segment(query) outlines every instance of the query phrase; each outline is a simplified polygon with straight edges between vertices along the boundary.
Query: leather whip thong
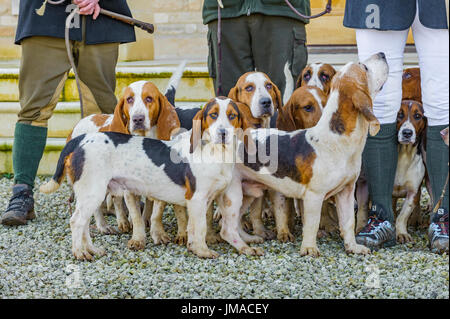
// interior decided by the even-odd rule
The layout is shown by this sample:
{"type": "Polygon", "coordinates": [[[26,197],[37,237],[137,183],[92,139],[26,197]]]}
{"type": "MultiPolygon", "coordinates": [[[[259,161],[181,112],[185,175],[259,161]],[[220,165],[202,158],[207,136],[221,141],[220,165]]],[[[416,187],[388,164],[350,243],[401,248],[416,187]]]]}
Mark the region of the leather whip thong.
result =
{"type": "MultiPolygon", "coordinates": [[[[65,28],[65,43],[68,56],[72,69],[74,73],[78,92],[80,101],[81,118],[84,118],[84,107],[83,98],[81,90],[81,86],[80,81],[71,49],[69,33],[71,26],[73,20],[76,15],[80,13],[79,9],[77,8],[71,12],[66,19],[65,28]]],[[[144,22],[136,19],[101,8],[100,13],[101,14],[114,19],[141,29],[151,34],[154,33],[155,29],[153,24],[144,22]]],[[[36,14],[44,16],[47,3],[53,5],[59,5],[63,4],[67,0],[44,0],[42,6],[36,10],[36,14]]]]}
{"type": "MultiPolygon", "coordinates": [[[[217,0],[218,4],[218,28],[217,32],[218,42],[218,48],[217,77],[217,96],[223,95],[222,88],[222,45],[221,41],[222,37],[222,24],[221,9],[224,8],[222,0],[217,0]]],[[[332,9],[332,0],[328,0],[327,4],[324,10],[317,14],[311,16],[305,15],[301,13],[291,4],[289,0],[284,0],[288,6],[295,14],[304,19],[313,19],[318,18],[326,14],[331,13],[332,9]]]]}

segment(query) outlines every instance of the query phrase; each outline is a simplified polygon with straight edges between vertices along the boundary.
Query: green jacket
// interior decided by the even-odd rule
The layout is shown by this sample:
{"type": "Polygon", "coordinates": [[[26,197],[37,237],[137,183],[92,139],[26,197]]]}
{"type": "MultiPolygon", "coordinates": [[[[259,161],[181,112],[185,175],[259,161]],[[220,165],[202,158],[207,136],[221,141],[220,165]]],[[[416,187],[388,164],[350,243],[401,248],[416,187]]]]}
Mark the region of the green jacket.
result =
{"type": "MultiPolygon", "coordinates": [[[[287,17],[299,20],[304,23],[308,23],[309,20],[301,18],[294,13],[283,0],[223,0],[224,9],[222,11],[222,18],[233,18],[258,13],[266,15],[287,17]]],[[[203,8],[203,23],[206,24],[218,18],[218,5],[217,0],[205,0],[203,8]]],[[[290,0],[291,4],[300,12],[306,15],[310,15],[311,12],[309,0],[290,0]]]]}

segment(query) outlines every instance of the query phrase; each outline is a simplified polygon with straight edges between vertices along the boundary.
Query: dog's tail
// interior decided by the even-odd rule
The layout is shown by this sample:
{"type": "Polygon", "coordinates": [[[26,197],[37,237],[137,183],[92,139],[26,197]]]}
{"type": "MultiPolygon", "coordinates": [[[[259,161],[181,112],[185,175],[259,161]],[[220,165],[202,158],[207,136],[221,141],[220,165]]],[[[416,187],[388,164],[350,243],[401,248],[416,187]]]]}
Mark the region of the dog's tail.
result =
{"type": "Polygon", "coordinates": [[[286,62],[284,69],[284,73],[286,81],[286,86],[283,98],[283,105],[287,104],[295,89],[294,84],[293,76],[291,71],[290,70],[290,63],[288,62],[286,62]]]}
{"type": "Polygon", "coordinates": [[[175,101],[176,91],[179,85],[181,80],[184,73],[184,70],[186,66],[187,62],[186,60],[183,60],[179,65],[173,74],[169,81],[169,83],[166,90],[165,95],[170,103],[174,106],[175,105],[175,101]]]}
{"type": "Polygon", "coordinates": [[[65,175],[66,165],[66,161],[69,156],[78,148],[86,135],[85,134],[77,137],[69,141],[64,148],[61,153],[58,161],[55,173],[51,180],[45,184],[40,187],[40,192],[47,194],[52,193],[59,189],[60,186],[63,181],[65,175]]]}

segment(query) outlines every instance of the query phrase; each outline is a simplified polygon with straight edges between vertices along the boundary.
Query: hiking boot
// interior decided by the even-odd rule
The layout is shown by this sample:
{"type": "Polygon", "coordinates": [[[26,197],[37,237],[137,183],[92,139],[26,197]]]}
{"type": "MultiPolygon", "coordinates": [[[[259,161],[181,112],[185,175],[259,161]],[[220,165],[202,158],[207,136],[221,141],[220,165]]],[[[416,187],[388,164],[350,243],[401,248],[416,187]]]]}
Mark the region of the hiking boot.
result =
{"type": "Polygon", "coordinates": [[[33,192],[31,186],[23,184],[13,186],[13,195],[10,200],[8,207],[3,215],[1,219],[1,223],[5,225],[12,226],[24,225],[27,224],[27,220],[35,219],[33,192]]]}
{"type": "Polygon", "coordinates": [[[432,252],[440,254],[449,252],[449,214],[444,208],[440,208],[434,216],[429,227],[428,234],[430,244],[430,248],[432,252]]]}
{"type": "Polygon", "coordinates": [[[396,235],[395,226],[393,225],[387,220],[385,210],[379,205],[374,204],[369,212],[369,216],[367,225],[357,234],[356,238],[356,242],[369,248],[372,250],[377,250],[381,248],[391,247],[396,244],[396,235]]]}

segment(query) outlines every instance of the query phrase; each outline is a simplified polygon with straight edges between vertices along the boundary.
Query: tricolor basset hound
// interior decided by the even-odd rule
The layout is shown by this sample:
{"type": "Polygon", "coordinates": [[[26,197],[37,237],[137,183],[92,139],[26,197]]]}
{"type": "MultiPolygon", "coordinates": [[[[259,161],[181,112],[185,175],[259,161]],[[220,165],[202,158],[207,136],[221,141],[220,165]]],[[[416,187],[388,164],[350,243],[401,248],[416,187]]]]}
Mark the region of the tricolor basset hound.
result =
{"type": "MultiPolygon", "coordinates": [[[[363,63],[348,63],[333,79],[329,98],[321,118],[316,126],[310,129],[291,132],[284,132],[272,129],[251,130],[251,136],[256,145],[256,156],[247,155],[237,166],[239,176],[233,180],[228,195],[229,203],[222,212],[222,229],[221,234],[224,239],[239,250],[247,249],[247,245],[239,235],[240,216],[235,215],[242,205],[242,180],[251,180],[264,184],[288,197],[303,199],[304,205],[302,246],[300,251],[301,255],[319,256],[319,251],[316,242],[320,221],[322,202],[335,195],[341,232],[347,253],[367,254],[371,251],[366,247],[356,243],[354,229],[355,222],[354,209],[354,196],[355,184],[361,170],[362,154],[366,141],[368,132],[375,136],[381,127],[373,112],[373,99],[380,91],[388,78],[389,69],[384,52],[373,56],[363,63]],[[269,161],[264,155],[269,151],[269,161]]],[[[278,201],[283,202],[282,195],[278,201]]]]}
{"type": "MultiPolygon", "coordinates": [[[[165,95],[163,95],[153,83],[145,81],[141,81],[130,84],[125,90],[115,109],[114,114],[95,114],[82,119],[74,128],[67,140],[68,141],[81,135],[96,132],[114,132],[149,137],[164,140],[170,140],[180,127],[180,123],[175,109],[167,97],[174,101],[176,90],[183,73],[185,64],[183,62],[178,68],[171,78],[165,95]]],[[[114,204],[118,227],[121,232],[130,232],[130,226],[123,207],[123,199],[119,197],[112,198],[114,204]]],[[[102,233],[110,234],[114,232],[113,228],[107,224],[100,209],[95,215],[97,229],[102,233]]],[[[146,200],[144,215],[150,215],[153,208],[153,201],[146,200]]]]}
{"type": "Polygon", "coordinates": [[[140,211],[136,205],[135,196],[140,195],[157,199],[161,201],[187,207],[189,217],[188,224],[188,249],[200,257],[213,258],[219,255],[208,248],[205,240],[206,234],[206,211],[214,199],[218,199],[221,211],[228,203],[228,198],[222,198],[227,191],[235,171],[234,161],[228,161],[236,152],[236,138],[242,136],[241,130],[247,130],[246,123],[237,106],[231,99],[222,97],[211,100],[195,117],[193,130],[179,134],[173,141],[165,141],[116,133],[97,133],[82,135],[70,141],[62,151],[57,168],[52,180],[39,189],[44,193],[50,193],[57,190],[66,172],[73,186],[76,199],[76,209],[70,220],[72,235],[72,252],[78,260],[91,260],[94,255],[102,255],[105,251],[94,246],[89,233],[89,221],[104,199],[107,191],[116,196],[124,196],[133,221],[133,235],[130,241],[137,242],[137,246],[146,245],[145,226],[140,211]]]}
{"type": "Polygon", "coordinates": [[[323,63],[313,63],[315,64],[310,64],[305,67],[302,72],[298,79],[297,84],[297,88],[304,86],[316,86],[324,92],[327,97],[330,92],[332,80],[336,73],[336,71],[332,65],[323,63]]]}
{"type": "MultiPolygon", "coordinates": [[[[305,86],[295,90],[293,94],[285,106],[279,108],[276,125],[279,130],[291,132],[300,129],[311,128],[317,124],[322,114],[324,106],[326,105],[327,99],[323,91],[316,87],[305,86]]],[[[263,239],[270,239],[275,237],[273,233],[265,228],[263,223],[261,211],[263,202],[262,197],[255,200],[246,195],[241,212],[241,214],[245,213],[249,206],[252,205],[250,209],[250,220],[253,233],[263,239]]],[[[292,221],[294,215],[291,215],[292,218],[284,219],[276,218],[282,209],[279,207],[274,207],[275,220],[278,221],[276,225],[278,239],[283,242],[289,241],[293,241],[294,237],[291,232],[289,225],[285,222],[292,221]]],[[[245,237],[247,242],[255,242],[254,238],[250,239],[246,234],[241,233],[241,237],[245,237]]],[[[269,190],[269,196],[272,200],[276,194],[269,190]]],[[[244,191],[247,191],[246,187],[250,182],[244,181],[244,191]]],[[[293,205],[290,206],[289,214],[293,213],[293,205]]],[[[252,188],[256,187],[253,183],[252,188]]],[[[292,204],[290,200],[288,204],[292,204]]]]}

